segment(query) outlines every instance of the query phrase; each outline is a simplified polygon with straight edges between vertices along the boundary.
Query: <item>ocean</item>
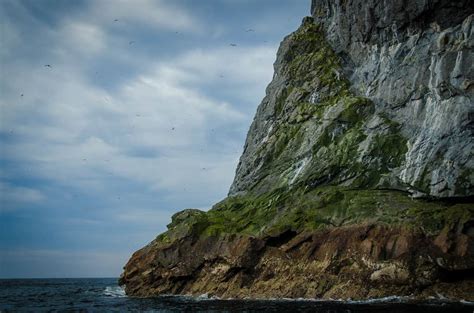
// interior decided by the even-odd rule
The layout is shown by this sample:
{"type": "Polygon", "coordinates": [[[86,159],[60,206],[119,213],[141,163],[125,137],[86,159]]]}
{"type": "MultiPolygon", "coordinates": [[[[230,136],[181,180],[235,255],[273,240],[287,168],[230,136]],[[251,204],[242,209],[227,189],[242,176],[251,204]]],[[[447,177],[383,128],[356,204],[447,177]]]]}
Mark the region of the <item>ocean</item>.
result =
{"type": "Polygon", "coordinates": [[[474,303],[433,300],[429,302],[413,302],[406,299],[394,297],[364,301],[329,301],[280,299],[276,300],[222,300],[209,298],[204,295],[200,297],[165,296],[148,299],[129,298],[117,284],[117,278],[95,278],[93,279],[28,279],[0,280],[0,312],[164,312],[278,312],[353,313],[358,312],[362,313],[381,312],[387,313],[396,312],[427,312],[431,313],[444,312],[474,312],[474,303]]]}

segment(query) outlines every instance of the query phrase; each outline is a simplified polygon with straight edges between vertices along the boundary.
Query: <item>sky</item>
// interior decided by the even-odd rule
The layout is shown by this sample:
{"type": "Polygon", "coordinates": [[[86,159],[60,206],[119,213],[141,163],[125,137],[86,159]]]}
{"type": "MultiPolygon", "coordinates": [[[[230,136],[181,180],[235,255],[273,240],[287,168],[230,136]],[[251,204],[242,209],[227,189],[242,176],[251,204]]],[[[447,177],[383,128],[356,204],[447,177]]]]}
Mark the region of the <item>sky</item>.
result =
{"type": "Polygon", "coordinates": [[[273,75],[273,65],[280,40],[297,28],[310,9],[310,0],[76,0],[0,0],[0,278],[57,277],[118,277],[131,254],[165,231],[172,214],[186,208],[208,209],[226,196],[232,181],[250,123],[273,75]]]}

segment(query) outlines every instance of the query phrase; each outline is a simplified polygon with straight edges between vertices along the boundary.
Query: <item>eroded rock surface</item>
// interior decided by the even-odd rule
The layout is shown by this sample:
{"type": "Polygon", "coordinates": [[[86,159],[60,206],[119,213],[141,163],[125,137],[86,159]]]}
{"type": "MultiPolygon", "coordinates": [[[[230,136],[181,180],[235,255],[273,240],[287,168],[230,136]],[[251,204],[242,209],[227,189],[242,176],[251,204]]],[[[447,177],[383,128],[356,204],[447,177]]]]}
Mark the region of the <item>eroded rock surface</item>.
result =
{"type": "Polygon", "coordinates": [[[134,254],[126,266],[120,281],[129,295],[146,297],[160,294],[211,295],[227,298],[265,298],[284,297],[360,299],[400,295],[422,298],[443,296],[457,299],[474,300],[474,210],[472,203],[436,202],[411,198],[407,193],[387,190],[365,190],[326,186],[310,190],[298,189],[278,190],[252,197],[242,195],[228,198],[214,206],[210,211],[188,210],[175,214],[166,232],[134,254]]]}
{"type": "Polygon", "coordinates": [[[474,265],[472,239],[461,233],[448,239],[442,235],[434,237],[426,236],[423,232],[400,226],[395,227],[367,224],[366,225],[348,226],[317,231],[297,233],[288,230],[270,237],[256,237],[245,235],[228,235],[197,239],[188,235],[175,242],[167,243],[157,240],[134,254],[126,267],[120,282],[126,285],[126,294],[145,297],[160,294],[210,295],[225,298],[268,298],[281,297],[304,298],[344,298],[361,299],[396,295],[422,298],[442,296],[473,300],[474,281],[465,275],[474,265]],[[471,241],[465,245],[466,239],[471,241]],[[446,251],[443,247],[451,247],[446,251]]]}

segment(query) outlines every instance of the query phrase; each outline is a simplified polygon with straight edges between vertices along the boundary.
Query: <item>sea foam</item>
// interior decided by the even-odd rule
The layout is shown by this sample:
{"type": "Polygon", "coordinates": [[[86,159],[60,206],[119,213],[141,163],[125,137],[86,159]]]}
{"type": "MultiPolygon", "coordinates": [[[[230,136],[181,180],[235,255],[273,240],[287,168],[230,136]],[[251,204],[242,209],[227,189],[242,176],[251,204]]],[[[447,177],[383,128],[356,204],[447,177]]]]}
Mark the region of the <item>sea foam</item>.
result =
{"type": "Polygon", "coordinates": [[[122,287],[118,286],[107,286],[104,291],[103,294],[110,297],[126,297],[125,291],[122,287]]]}

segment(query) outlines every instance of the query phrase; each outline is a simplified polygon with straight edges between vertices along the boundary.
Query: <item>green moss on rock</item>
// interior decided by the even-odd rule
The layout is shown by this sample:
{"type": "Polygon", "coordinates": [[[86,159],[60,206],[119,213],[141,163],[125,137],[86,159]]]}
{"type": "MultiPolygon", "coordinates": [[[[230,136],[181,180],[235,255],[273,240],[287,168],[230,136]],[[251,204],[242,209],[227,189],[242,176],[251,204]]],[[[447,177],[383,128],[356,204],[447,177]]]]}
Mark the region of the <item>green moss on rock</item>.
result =
{"type": "Polygon", "coordinates": [[[356,95],[350,90],[348,81],[343,77],[338,57],[327,43],[319,26],[307,20],[300,29],[287,39],[289,48],[283,51],[284,62],[277,75],[283,75],[289,84],[281,88],[274,105],[272,131],[256,151],[255,166],[259,171],[247,193],[226,198],[207,212],[188,210],[173,216],[168,232],[162,237],[162,241],[173,241],[187,233],[193,236],[218,236],[222,234],[242,234],[264,237],[291,229],[296,232],[361,223],[374,223],[401,224],[413,227],[421,227],[431,232],[438,232],[446,225],[461,224],[473,218],[473,211],[461,204],[434,202],[410,198],[408,194],[400,191],[375,189],[381,179],[402,163],[407,149],[406,140],[400,132],[398,124],[386,116],[376,114],[374,105],[370,100],[356,95]],[[314,89],[319,92],[318,100],[310,99],[314,89]],[[378,130],[368,130],[370,120],[378,130]]]}
{"type": "Polygon", "coordinates": [[[265,194],[228,197],[207,212],[194,212],[190,214],[186,213],[186,218],[177,220],[169,225],[169,229],[167,233],[161,235],[163,239],[168,241],[180,238],[177,234],[182,234],[183,229],[195,236],[218,236],[224,234],[243,234],[252,236],[263,237],[275,235],[287,230],[299,232],[324,228],[363,223],[380,223],[422,228],[428,233],[439,233],[445,226],[462,225],[474,219],[474,210],[470,204],[437,202],[412,198],[405,192],[389,190],[362,189],[352,189],[335,186],[326,186],[313,189],[301,185],[297,188],[289,189],[281,188],[265,194]]]}
{"type": "Polygon", "coordinates": [[[271,137],[257,148],[254,167],[258,169],[253,186],[247,188],[249,192],[257,194],[270,191],[274,188],[282,187],[294,182],[304,181],[313,187],[322,183],[347,184],[360,188],[370,188],[376,186],[385,173],[400,165],[406,152],[406,141],[399,131],[399,126],[387,117],[381,116],[388,130],[370,138],[369,146],[365,156],[361,158],[361,146],[367,138],[366,127],[368,121],[376,115],[374,104],[368,99],[354,94],[350,89],[350,85],[343,75],[339,59],[325,40],[324,35],[320,27],[308,20],[294,33],[287,38],[288,49],[281,51],[284,61],[278,71],[278,75],[283,76],[288,84],[281,88],[274,104],[273,128],[271,137]],[[309,160],[302,171],[299,171],[295,180],[295,165],[305,158],[309,160]]]}

